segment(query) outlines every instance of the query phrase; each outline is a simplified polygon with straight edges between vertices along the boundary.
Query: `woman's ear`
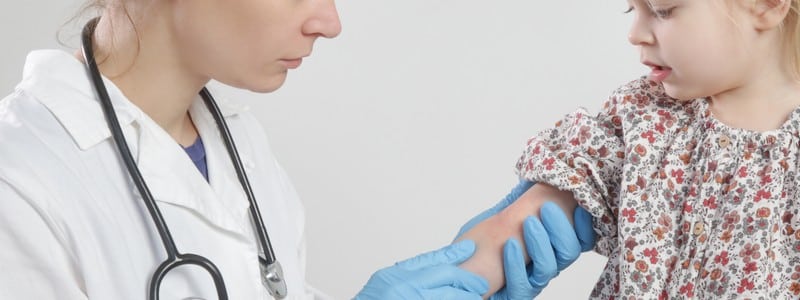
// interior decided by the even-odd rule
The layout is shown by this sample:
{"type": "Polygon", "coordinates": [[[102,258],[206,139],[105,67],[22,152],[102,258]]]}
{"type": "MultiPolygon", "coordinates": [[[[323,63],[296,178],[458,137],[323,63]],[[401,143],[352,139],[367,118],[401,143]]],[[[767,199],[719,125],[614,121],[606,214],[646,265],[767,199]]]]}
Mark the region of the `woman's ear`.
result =
{"type": "Polygon", "coordinates": [[[795,0],[754,0],[754,4],[751,8],[752,17],[754,18],[754,24],[758,30],[768,30],[776,28],[781,25],[791,8],[792,4],[795,0]]]}

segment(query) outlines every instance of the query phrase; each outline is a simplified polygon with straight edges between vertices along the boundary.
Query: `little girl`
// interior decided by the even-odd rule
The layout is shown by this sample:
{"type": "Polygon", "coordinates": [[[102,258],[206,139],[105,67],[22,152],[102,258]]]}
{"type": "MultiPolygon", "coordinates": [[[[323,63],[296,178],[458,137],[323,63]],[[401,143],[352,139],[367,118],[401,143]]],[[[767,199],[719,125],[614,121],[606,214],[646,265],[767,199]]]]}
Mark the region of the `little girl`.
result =
{"type": "Polygon", "coordinates": [[[794,299],[800,297],[800,104],[800,29],[797,0],[628,0],[635,19],[628,39],[641,50],[641,62],[652,69],[650,75],[617,88],[596,117],[579,110],[531,139],[516,166],[520,176],[539,183],[504,212],[478,225],[463,237],[477,241],[478,253],[461,266],[489,278],[493,291],[502,286],[502,264],[498,252],[507,236],[520,236],[518,223],[545,200],[553,200],[569,210],[580,204],[592,214],[599,239],[595,250],[609,260],[590,297],[601,299],[727,299],[731,298],[794,299]]]}

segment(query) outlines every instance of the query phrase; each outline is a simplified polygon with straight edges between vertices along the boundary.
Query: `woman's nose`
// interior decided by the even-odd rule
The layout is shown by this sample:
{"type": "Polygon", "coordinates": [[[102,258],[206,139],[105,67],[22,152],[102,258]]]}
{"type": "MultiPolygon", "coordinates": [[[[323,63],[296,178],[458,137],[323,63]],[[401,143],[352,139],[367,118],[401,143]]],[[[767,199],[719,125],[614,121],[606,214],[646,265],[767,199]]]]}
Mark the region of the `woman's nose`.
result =
{"type": "Polygon", "coordinates": [[[317,35],[329,38],[333,38],[339,35],[341,31],[341,24],[334,0],[319,0],[314,4],[312,15],[305,23],[302,29],[304,34],[309,35],[317,35]]]}

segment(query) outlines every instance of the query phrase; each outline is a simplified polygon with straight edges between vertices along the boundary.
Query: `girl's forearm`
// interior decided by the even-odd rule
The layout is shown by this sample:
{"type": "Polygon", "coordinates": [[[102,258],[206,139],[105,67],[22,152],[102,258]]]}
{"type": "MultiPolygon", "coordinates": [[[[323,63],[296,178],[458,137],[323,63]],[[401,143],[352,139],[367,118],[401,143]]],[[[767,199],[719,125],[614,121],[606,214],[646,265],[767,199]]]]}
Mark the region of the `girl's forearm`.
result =
{"type": "MultiPolygon", "coordinates": [[[[571,222],[576,203],[571,192],[560,191],[549,185],[538,183],[521,196],[518,200],[496,215],[489,218],[478,224],[461,236],[458,240],[469,239],[475,241],[477,248],[475,254],[467,261],[461,264],[460,267],[486,278],[489,282],[490,289],[485,298],[497,292],[506,283],[503,269],[503,247],[509,238],[516,238],[525,250],[522,235],[522,224],[525,218],[532,215],[539,216],[539,209],[545,201],[552,201],[559,205],[564,211],[571,222]]],[[[523,251],[526,263],[531,260],[527,255],[527,251],[523,251]]]]}

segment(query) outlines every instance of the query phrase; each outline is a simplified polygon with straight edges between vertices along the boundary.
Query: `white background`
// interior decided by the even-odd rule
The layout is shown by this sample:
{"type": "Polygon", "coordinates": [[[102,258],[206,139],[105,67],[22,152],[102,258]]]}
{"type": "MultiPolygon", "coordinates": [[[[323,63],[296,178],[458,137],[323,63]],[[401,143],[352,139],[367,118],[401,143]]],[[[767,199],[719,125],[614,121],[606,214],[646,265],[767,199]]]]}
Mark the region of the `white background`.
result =
{"type": "MultiPolygon", "coordinates": [[[[625,1],[498,1],[452,0],[345,0],[337,2],[344,29],[339,39],[319,41],[313,53],[278,92],[264,95],[223,88],[220,94],[248,104],[266,128],[278,158],[290,174],[306,206],[309,250],[308,278],[311,283],[339,299],[349,298],[360,289],[371,273],[398,260],[448,244],[463,223],[504,196],[517,182],[512,168],[527,138],[581,105],[595,111],[612,90],[646,72],[638,63],[638,53],[626,40],[630,16],[624,15],[625,1]]],[[[62,48],[55,36],[60,29],[67,48],[76,48],[80,24],[61,25],[78,11],[81,0],[9,0],[0,5],[0,46],[0,94],[8,94],[19,80],[26,52],[39,48],[62,48]]],[[[605,263],[603,257],[589,252],[556,279],[541,295],[541,299],[586,298],[605,263]]]]}

